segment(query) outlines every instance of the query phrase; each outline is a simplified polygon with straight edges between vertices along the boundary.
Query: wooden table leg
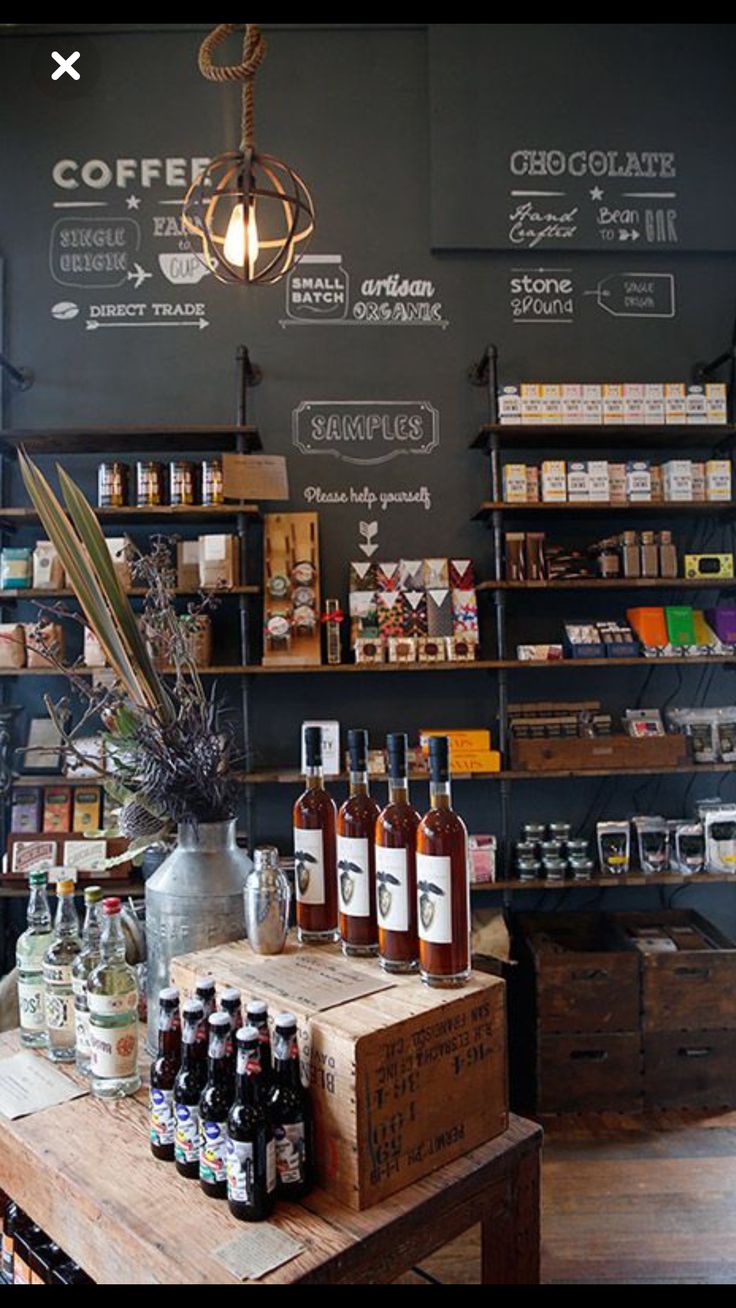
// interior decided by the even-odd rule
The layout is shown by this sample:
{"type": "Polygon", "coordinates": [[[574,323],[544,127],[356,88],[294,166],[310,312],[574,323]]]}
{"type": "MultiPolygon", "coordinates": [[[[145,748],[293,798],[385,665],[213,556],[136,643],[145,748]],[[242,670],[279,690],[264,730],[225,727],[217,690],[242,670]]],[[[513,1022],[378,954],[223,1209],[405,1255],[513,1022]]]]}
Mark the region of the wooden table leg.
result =
{"type": "Polygon", "coordinates": [[[540,1151],[535,1151],[523,1158],[509,1181],[506,1204],[485,1210],[481,1220],[481,1284],[512,1284],[525,1285],[540,1284],[540,1151]]]}

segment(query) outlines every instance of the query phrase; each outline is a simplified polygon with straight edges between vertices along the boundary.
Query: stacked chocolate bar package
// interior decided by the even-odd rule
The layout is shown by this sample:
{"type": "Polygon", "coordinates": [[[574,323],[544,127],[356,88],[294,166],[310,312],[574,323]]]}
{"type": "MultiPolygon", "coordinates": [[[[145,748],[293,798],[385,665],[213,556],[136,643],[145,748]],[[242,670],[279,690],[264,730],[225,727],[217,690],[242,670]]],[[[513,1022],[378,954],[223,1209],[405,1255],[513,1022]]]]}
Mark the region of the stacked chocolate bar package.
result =
{"type": "Polygon", "coordinates": [[[357,662],[429,662],[466,661],[476,659],[479,641],[478,610],[473,563],[467,559],[430,558],[387,562],[362,560],[350,563],[349,606],[351,629],[351,644],[357,662]]]}

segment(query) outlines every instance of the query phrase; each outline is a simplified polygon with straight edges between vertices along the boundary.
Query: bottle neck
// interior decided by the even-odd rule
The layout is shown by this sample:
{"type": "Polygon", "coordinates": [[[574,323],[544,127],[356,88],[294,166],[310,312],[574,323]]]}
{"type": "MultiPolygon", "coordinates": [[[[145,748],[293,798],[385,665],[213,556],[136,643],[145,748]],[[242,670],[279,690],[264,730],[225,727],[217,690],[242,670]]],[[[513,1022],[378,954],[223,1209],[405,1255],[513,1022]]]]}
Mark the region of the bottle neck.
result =
{"type": "Polygon", "coordinates": [[[122,925],[119,912],[107,917],[102,933],[101,944],[101,952],[103,959],[109,962],[125,962],[125,941],[122,929],[122,925]]]}
{"type": "Polygon", "coordinates": [[[209,1081],[214,1085],[223,1086],[229,1082],[232,1086],[232,1067],[227,1058],[227,1057],[218,1053],[217,1055],[208,1055],[208,1075],[209,1081]]]}
{"type": "Polygon", "coordinates": [[[441,781],[437,781],[433,779],[430,784],[430,799],[431,807],[435,809],[447,810],[451,808],[452,804],[451,791],[451,785],[449,780],[441,781]]]}
{"type": "Polygon", "coordinates": [[[101,907],[99,903],[86,905],[82,934],[83,942],[86,948],[98,948],[101,941],[103,927],[101,917],[101,907]]]}
{"type": "Polygon", "coordinates": [[[351,769],[349,775],[350,792],[351,796],[368,796],[369,792],[369,777],[367,771],[355,771],[351,769]]]}
{"type": "Polygon", "coordinates": [[[265,1102],[266,1088],[259,1054],[245,1056],[239,1050],[236,1080],[236,1099],[245,1106],[258,1106],[265,1102]]]}
{"type": "Polygon", "coordinates": [[[391,776],[389,779],[389,803],[396,805],[403,805],[408,804],[409,798],[408,779],[404,776],[391,776]]]}
{"type": "Polygon", "coordinates": [[[185,1023],[182,1033],[181,1058],[181,1065],[184,1070],[193,1070],[204,1065],[206,1057],[206,1044],[204,1039],[197,1039],[197,1030],[188,1031],[185,1023]]]}
{"type": "Polygon", "coordinates": [[[58,899],[55,922],[55,931],[58,936],[67,937],[74,937],[79,935],[79,923],[73,896],[69,895],[60,895],[58,899]]]}
{"type": "Polygon", "coordinates": [[[298,1052],[298,1046],[296,1034],[289,1036],[283,1036],[277,1031],[274,1043],[273,1071],[275,1083],[285,1088],[301,1088],[300,1070],[298,1052]]]}
{"type": "Polygon", "coordinates": [[[162,1008],[159,1013],[158,1053],[160,1058],[170,1060],[180,1057],[181,1047],[181,1030],[174,1011],[162,1008]]]}
{"type": "Polygon", "coordinates": [[[40,931],[49,931],[51,927],[51,914],[46,886],[32,886],[30,890],[27,915],[27,923],[30,928],[40,931]]]}
{"type": "Polygon", "coordinates": [[[307,765],[305,773],[306,785],[308,790],[319,790],[324,788],[324,775],[323,766],[321,765],[307,765]]]}

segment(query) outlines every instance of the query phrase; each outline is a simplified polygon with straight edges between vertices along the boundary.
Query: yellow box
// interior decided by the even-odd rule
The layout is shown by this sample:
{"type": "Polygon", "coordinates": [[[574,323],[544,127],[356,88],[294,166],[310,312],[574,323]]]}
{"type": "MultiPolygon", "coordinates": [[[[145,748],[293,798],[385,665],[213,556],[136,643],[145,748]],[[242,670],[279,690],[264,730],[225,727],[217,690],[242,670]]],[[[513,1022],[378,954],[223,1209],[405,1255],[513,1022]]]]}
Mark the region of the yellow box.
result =
{"type": "Polygon", "coordinates": [[[449,738],[451,756],[455,753],[466,753],[491,750],[491,730],[481,729],[428,729],[420,731],[420,745],[425,756],[428,754],[430,737],[445,736],[449,738]]]}
{"type": "Polygon", "coordinates": [[[495,773],[501,771],[501,754],[496,750],[455,751],[451,745],[450,756],[450,762],[451,772],[458,774],[475,773],[495,773]]]}
{"type": "Polygon", "coordinates": [[[75,833],[90,832],[99,830],[101,826],[101,791],[99,787],[91,787],[89,788],[77,788],[74,794],[73,817],[72,829],[75,833]]]}

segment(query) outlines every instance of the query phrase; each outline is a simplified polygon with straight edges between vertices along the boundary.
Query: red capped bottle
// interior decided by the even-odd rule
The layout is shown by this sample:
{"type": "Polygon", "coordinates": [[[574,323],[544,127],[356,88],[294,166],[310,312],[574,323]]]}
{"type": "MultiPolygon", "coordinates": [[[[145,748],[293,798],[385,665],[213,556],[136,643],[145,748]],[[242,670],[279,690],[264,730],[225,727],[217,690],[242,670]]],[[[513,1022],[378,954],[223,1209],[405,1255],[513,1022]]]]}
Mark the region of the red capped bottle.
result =
{"type": "Polygon", "coordinates": [[[419,957],[421,979],[429,985],[440,988],[460,987],[468,981],[471,968],[468,854],[468,840],[466,826],[452,808],[449,766],[449,741],[447,737],[430,737],[430,810],[421,821],[417,833],[417,858],[416,862],[419,957]]]}
{"type": "Polygon", "coordinates": [[[338,918],[336,852],[336,805],[324,789],[323,778],[322,733],[320,727],[309,727],[305,729],[306,789],[294,805],[293,818],[297,928],[300,944],[321,944],[336,941],[338,934],[338,918]]]}
{"type": "Polygon", "coordinates": [[[388,973],[409,973],[418,969],[416,867],[416,840],[420,817],[409,801],[407,756],[408,744],[406,734],[392,734],[387,737],[389,800],[377,819],[375,831],[376,893],[380,966],[388,973]]]}
{"type": "Polygon", "coordinates": [[[380,809],[369,793],[368,762],[368,733],[364,730],[352,730],[347,734],[350,760],[350,795],[339,811],[337,822],[337,861],[340,933],[344,955],[357,957],[376,956],[378,952],[378,932],[376,918],[375,854],[375,828],[380,809]]]}

